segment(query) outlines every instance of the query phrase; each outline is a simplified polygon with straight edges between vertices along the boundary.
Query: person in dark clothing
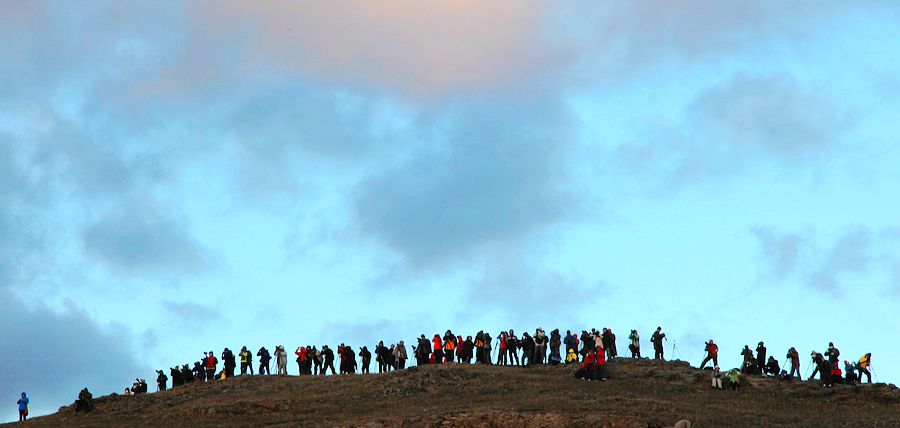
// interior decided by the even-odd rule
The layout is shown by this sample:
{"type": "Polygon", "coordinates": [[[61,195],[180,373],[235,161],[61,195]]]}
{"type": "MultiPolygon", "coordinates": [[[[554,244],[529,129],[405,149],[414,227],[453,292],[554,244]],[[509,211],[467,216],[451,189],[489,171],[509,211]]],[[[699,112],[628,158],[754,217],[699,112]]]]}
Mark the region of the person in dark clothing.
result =
{"type": "Polygon", "coordinates": [[[775,360],[773,356],[769,356],[767,361],[764,367],[764,374],[771,376],[777,376],[781,371],[780,366],[777,360],[775,360]]]}
{"type": "Polygon", "coordinates": [[[234,377],[234,373],[236,368],[236,363],[234,355],[229,348],[225,348],[222,354],[222,360],[224,364],[225,374],[226,377],[234,377]]]}
{"type": "Polygon", "coordinates": [[[157,380],[158,387],[158,391],[165,391],[167,388],[167,384],[168,378],[164,373],[162,370],[157,370],[158,375],[157,380]]]}
{"type": "Polygon", "coordinates": [[[594,349],[594,341],[592,335],[587,332],[588,331],[583,330],[580,336],[581,346],[580,354],[583,360],[586,355],[594,349]]]}
{"type": "Polygon", "coordinates": [[[253,375],[252,353],[248,350],[246,346],[243,346],[239,354],[241,365],[241,374],[246,375],[249,368],[249,374],[253,375]]]}
{"type": "Polygon", "coordinates": [[[871,375],[869,369],[871,365],[871,360],[872,356],[871,353],[867,353],[859,359],[857,366],[859,373],[858,375],[860,383],[862,383],[862,375],[865,374],[867,378],[867,383],[872,384],[871,375]]]}
{"type": "Polygon", "coordinates": [[[577,353],[576,345],[577,341],[576,337],[572,334],[570,330],[567,330],[567,334],[563,340],[563,344],[565,345],[566,355],[569,355],[569,350],[573,350],[577,353]]]}
{"type": "Polygon", "coordinates": [[[705,345],[705,351],[707,354],[700,366],[701,371],[709,361],[712,361],[714,367],[718,367],[717,356],[718,351],[718,347],[711,338],[705,345]]]}
{"type": "Polygon", "coordinates": [[[312,362],[314,366],[314,375],[319,375],[322,368],[322,353],[318,350],[316,346],[311,347],[312,362]]]}
{"type": "Polygon", "coordinates": [[[812,362],[814,369],[809,379],[812,380],[820,370],[821,365],[824,360],[824,356],[820,353],[813,351],[812,350],[811,355],[812,362]]]}
{"type": "Polygon", "coordinates": [[[424,334],[421,334],[417,342],[417,345],[414,350],[416,357],[417,365],[421,366],[429,364],[429,357],[431,353],[431,343],[424,334]]]}
{"type": "Polygon", "coordinates": [[[515,335],[513,330],[509,330],[507,336],[507,346],[508,360],[509,364],[514,365],[520,365],[519,355],[518,357],[517,349],[520,345],[520,342],[517,336],[515,335]],[[515,363],[512,362],[515,361],[515,363]]]}
{"type": "Polygon", "coordinates": [[[787,360],[789,360],[791,364],[791,368],[788,376],[791,377],[795,375],[798,380],[802,381],[800,370],[800,359],[798,351],[793,347],[791,347],[786,355],[787,360]]]}
{"type": "Polygon", "coordinates": [[[335,357],[334,353],[327,345],[323,345],[322,352],[323,361],[323,365],[321,373],[324,376],[329,368],[331,369],[332,375],[335,375],[334,359],[335,357]]]}
{"type": "Polygon", "coordinates": [[[75,413],[85,412],[89,412],[93,410],[94,406],[93,401],[93,397],[87,388],[83,388],[79,393],[78,397],[75,402],[75,413]]]}
{"type": "MultiPolygon", "coordinates": [[[[366,346],[363,346],[360,351],[359,354],[361,358],[361,373],[367,374],[370,373],[369,368],[371,360],[372,355],[370,351],[368,350],[366,346]]],[[[376,347],[376,356],[378,351],[376,347]]],[[[379,374],[381,369],[379,365],[379,374]]],[[[379,345],[383,344],[379,341],[379,345]]]]}
{"type": "Polygon", "coordinates": [[[561,338],[560,333],[558,329],[554,329],[551,333],[549,341],[550,352],[550,356],[547,361],[552,364],[558,364],[563,360],[560,354],[561,338]]]}
{"type": "Polygon", "coordinates": [[[756,349],[756,364],[757,374],[764,375],[764,369],[767,363],[767,349],[764,344],[764,342],[760,341],[756,349]]]}
{"type": "Polygon", "coordinates": [[[840,351],[836,348],[832,342],[829,342],[828,349],[826,353],[828,360],[832,365],[836,365],[839,361],[840,351]]]}
{"type": "Polygon", "coordinates": [[[171,369],[170,367],[170,374],[172,378],[172,384],[173,388],[178,386],[182,386],[183,385],[183,381],[180,370],[176,367],[172,367],[171,369]]]}
{"type": "Polygon", "coordinates": [[[606,353],[608,358],[616,358],[618,357],[616,341],[616,336],[611,329],[608,329],[609,341],[609,346],[606,353]]]}
{"type": "Polygon", "coordinates": [[[261,347],[258,351],[256,355],[260,358],[260,364],[258,372],[261,376],[264,372],[266,375],[270,375],[270,370],[269,365],[271,358],[269,351],[265,347],[261,347]]]}
{"type": "Polygon", "coordinates": [[[663,341],[667,340],[665,333],[662,333],[661,327],[658,327],[651,337],[651,342],[653,343],[655,354],[654,359],[664,360],[664,354],[663,341]]]}
{"type": "Polygon", "coordinates": [[[521,365],[525,367],[529,367],[534,363],[535,344],[534,339],[525,331],[522,338],[519,342],[519,346],[522,350],[521,365]]]}
{"type": "Polygon", "coordinates": [[[833,387],[833,383],[832,370],[834,366],[833,364],[823,358],[819,365],[820,381],[823,387],[827,387],[829,388],[833,387]]]}
{"type": "Polygon", "coordinates": [[[375,349],[375,357],[378,364],[378,373],[383,373],[387,371],[387,367],[388,365],[386,353],[387,350],[384,345],[383,341],[379,341],[379,342],[375,349]]]}
{"type": "Polygon", "coordinates": [[[199,361],[195,363],[192,369],[192,375],[196,382],[200,382],[204,381],[205,377],[205,369],[199,361]]]}
{"type": "Polygon", "coordinates": [[[192,369],[187,365],[189,364],[184,364],[181,369],[182,377],[184,384],[187,385],[194,383],[195,379],[193,375],[192,369]]]}
{"type": "Polygon", "coordinates": [[[640,347],[640,337],[636,329],[632,329],[628,337],[629,341],[629,349],[631,353],[631,358],[641,358],[640,347]]]}
{"type": "Polygon", "coordinates": [[[745,374],[753,374],[755,371],[755,359],[753,355],[753,351],[748,347],[750,346],[746,345],[745,346],[741,353],[743,357],[743,361],[741,371],[745,374]]]}

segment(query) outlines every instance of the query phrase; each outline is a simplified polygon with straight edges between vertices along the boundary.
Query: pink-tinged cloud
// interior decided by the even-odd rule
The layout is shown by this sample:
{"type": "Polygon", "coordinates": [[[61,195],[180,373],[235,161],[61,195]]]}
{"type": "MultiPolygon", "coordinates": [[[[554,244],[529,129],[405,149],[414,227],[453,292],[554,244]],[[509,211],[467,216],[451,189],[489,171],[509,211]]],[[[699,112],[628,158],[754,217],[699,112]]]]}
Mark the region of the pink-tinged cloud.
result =
{"type": "Polygon", "coordinates": [[[219,39],[223,44],[236,43],[242,45],[253,63],[268,63],[305,76],[346,85],[389,89],[414,97],[430,97],[489,89],[520,87],[524,83],[534,82],[548,70],[557,69],[555,51],[542,37],[542,18],[546,8],[534,0],[475,1],[471,0],[422,1],[378,0],[356,1],[279,1],[251,2],[236,0],[213,0],[199,2],[191,11],[195,29],[203,39],[219,39]]]}

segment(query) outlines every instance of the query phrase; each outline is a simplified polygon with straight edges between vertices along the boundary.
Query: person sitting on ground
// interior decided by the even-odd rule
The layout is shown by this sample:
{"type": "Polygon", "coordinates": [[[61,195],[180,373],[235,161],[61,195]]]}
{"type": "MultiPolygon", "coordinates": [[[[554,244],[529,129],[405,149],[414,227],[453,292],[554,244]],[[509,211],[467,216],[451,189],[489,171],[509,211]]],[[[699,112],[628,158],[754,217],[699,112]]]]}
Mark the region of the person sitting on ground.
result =
{"type": "Polygon", "coordinates": [[[865,374],[867,378],[867,383],[872,384],[871,374],[869,370],[871,364],[871,360],[872,356],[871,353],[867,353],[859,359],[857,366],[859,373],[859,382],[862,383],[862,375],[865,374]]]}
{"type": "Polygon", "coordinates": [[[130,388],[126,387],[123,393],[124,396],[132,396],[133,394],[130,388]]]}
{"type": "Polygon", "coordinates": [[[594,365],[594,361],[597,355],[592,351],[586,354],[582,362],[581,368],[575,372],[575,377],[584,380],[593,380],[594,365]]]}
{"type": "Polygon", "coordinates": [[[93,410],[93,397],[87,388],[83,388],[79,393],[78,397],[75,401],[75,413],[85,412],[89,412],[93,410]]]}
{"type": "Polygon", "coordinates": [[[731,369],[726,376],[729,385],[732,391],[736,391],[740,385],[741,379],[741,372],[737,369],[731,369]]]}
{"type": "Polygon", "coordinates": [[[856,372],[857,369],[856,364],[850,362],[844,359],[845,383],[852,385],[856,383],[858,378],[856,372]]]}
{"type": "Polygon", "coordinates": [[[711,379],[711,387],[717,389],[723,389],[722,374],[718,365],[713,368],[711,379]]]}
{"type": "Polygon", "coordinates": [[[769,356],[767,362],[765,366],[764,373],[766,375],[773,376],[777,376],[781,371],[781,369],[778,362],[773,356],[769,356]]]}
{"type": "Polygon", "coordinates": [[[576,353],[574,348],[570,348],[567,352],[566,363],[567,365],[572,363],[576,363],[578,362],[578,358],[577,353],[576,353]]]}
{"type": "Polygon", "coordinates": [[[20,397],[17,402],[19,418],[19,422],[22,422],[26,420],[28,415],[28,405],[30,401],[25,392],[22,392],[20,397]]]}
{"type": "Polygon", "coordinates": [[[836,362],[832,365],[831,374],[831,380],[832,384],[836,383],[841,385],[843,382],[843,372],[840,368],[839,364],[836,362]]]}

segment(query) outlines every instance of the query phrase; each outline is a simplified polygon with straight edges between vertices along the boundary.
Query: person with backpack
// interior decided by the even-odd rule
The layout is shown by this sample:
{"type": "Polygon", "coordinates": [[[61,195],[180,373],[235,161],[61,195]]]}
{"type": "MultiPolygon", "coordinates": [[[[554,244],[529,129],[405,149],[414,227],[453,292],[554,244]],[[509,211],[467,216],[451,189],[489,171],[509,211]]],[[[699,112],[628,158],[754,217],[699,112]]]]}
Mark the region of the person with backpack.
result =
{"type": "Polygon", "coordinates": [[[867,378],[867,383],[872,384],[871,374],[869,370],[871,363],[871,353],[867,353],[859,359],[857,366],[859,373],[859,380],[862,384],[862,375],[865,374],[867,378]]]}
{"type": "Polygon", "coordinates": [[[521,358],[522,366],[527,367],[533,366],[536,345],[534,339],[525,331],[522,338],[519,342],[519,347],[522,348],[522,353],[521,358]]]}
{"type": "Polygon", "coordinates": [[[559,364],[562,359],[560,354],[561,338],[560,333],[558,329],[554,329],[551,333],[549,341],[550,352],[550,356],[548,362],[554,365],[559,364]]]}
{"type": "Polygon", "coordinates": [[[654,347],[655,354],[654,359],[660,360],[664,360],[664,354],[663,341],[667,340],[665,333],[662,333],[662,328],[658,327],[651,337],[651,342],[653,343],[654,347]]]}
{"type": "Polygon", "coordinates": [[[636,329],[632,329],[630,334],[628,338],[630,342],[629,347],[631,353],[631,357],[641,359],[640,346],[640,337],[636,329]]]}
{"type": "Polygon", "coordinates": [[[258,351],[256,355],[260,358],[260,364],[258,372],[259,372],[261,376],[264,372],[266,375],[270,375],[270,370],[269,365],[271,358],[269,351],[265,347],[261,347],[258,351]]]}
{"type": "Polygon", "coordinates": [[[226,347],[224,349],[221,357],[225,368],[226,378],[234,377],[234,372],[236,368],[236,364],[234,354],[230,349],[226,347]]]}
{"type": "Polygon", "coordinates": [[[802,381],[800,370],[800,359],[798,351],[792,346],[788,351],[786,357],[791,363],[791,368],[788,376],[792,377],[796,374],[797,380],[802,381]]]}
{"type": "Polygon", "coordinates": [[[714,367],[718,366],[717,357],[718,351],[718,347],[711,338],[705,345],[705,350],[707,354],[700,366],[701,371],[709,361],[713,362],[714,367]]]}
{"type": "Polygon", "coordinates": [[[444,353],[444,363],[449,364],[454,362],[454,358],[456,347],[456,339],[452,332],[448,330],[443,338],[444,342],[444,353]]]}
{"type": "Polygon", "coordinates": [[[28,405],[30,401],[25,392],[22,392],[20,397],[17,402],[19,418],[19,422],[22,422],[26,420],[28,415],[28,405]]]}

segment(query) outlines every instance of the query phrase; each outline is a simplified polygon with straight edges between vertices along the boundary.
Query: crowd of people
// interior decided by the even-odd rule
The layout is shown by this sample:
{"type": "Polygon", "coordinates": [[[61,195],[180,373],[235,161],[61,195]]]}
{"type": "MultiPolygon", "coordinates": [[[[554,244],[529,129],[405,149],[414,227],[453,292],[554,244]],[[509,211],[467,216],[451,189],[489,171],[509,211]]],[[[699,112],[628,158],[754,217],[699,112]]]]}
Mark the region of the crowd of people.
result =
{"type": "MultiPolygon", "coordinates": [[[[404,341],[388,344],[381,340],[371,351],[367,346],[355,348],[342,342],[334,351],[328,346],[298,346],[294,351],[298,374],[316,376],[341,374],[370,373],[373,356],[379,374],[406,368],[410,353],[416,365],[441,364],[477,364],[528,367],[535,365],[581,364],[574,374],[580,379],[604,381],[610,376],[605,365],[609,359],[618,358],[616,336],[610,328],[583,330],[579,334],[567,329],[564,337],[557,328],[548,334],[539,327],[533,333],[523,332],[520,338],[513,329],[502,331],[494,337],[484,330],[464,337],[447,330],[443,335],[435,333],[430,340],[425,334],[420,335],[409,351],[404,341]]],[[[703,369],[712,362],[713,387],[732,386],[736,388],[742,375],[774,376],[784,380],[801,379],[799,354],[793,346],[787,351],[785,371],[773,356],[769,355],[764,342],[759,342],[755,351],[746,346],[742,349],[743,365],[722,374],[718,360],[718,345],[711,339],[705,345],[705,357],[699,367],[703,369]]],[[[244,345],[236,357],[230,349],[225,348],[218,359],[212,351],[204,352],[200,361],[170,368],[171,387],[233,377],[239,360],[241,375],[254,375],[254,354],[244,345]]],[[[871,383],[871,354],[866,354],[856,362],[844,361],[843,371],[838,364],[839,351],[830,343],[826,354],[812,353],[813,377],[819,373],[822,386],[830,387],[837,383],[856,383],[864,376],[871,383]]],[[[272,353],[264,346],[254,353],[258,361],[257,375],[269,375],[273,359],[278,376],[288,375],[288,352],[279,344],[272,353]]],[[[660,326],[650,336],[655,360],[664,360],[666,335],[660,326]]],[[[632,329],[627,339],[631,358],[642,358],[640,333],[632,329]]],[[[169,377],[161,370],[157,370],[158,390],[166,390],[169,377]]],[[[140,388],[138,380],[131,392],[137,388],[146,393],[146,385],[140,388]]]]}

